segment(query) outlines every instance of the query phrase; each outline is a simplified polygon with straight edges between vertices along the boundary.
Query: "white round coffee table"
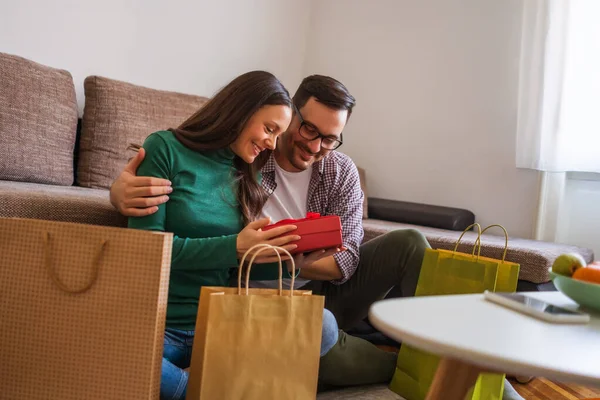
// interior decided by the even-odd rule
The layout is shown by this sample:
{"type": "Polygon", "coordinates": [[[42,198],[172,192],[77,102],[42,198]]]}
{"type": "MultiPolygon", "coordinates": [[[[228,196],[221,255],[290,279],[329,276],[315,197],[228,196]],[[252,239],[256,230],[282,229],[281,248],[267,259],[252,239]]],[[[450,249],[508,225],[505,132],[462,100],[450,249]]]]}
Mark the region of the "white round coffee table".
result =
{"type": "MultiPolygon", "coordinates": [[[[600,386],[600,315],[593,313],[590,323],[579,325],[565,325],[548,323],[516,312],[485,300],[482,294],[471,295],[430,296],[383,300],[374,304],[370,309],[369,318],[373,325],[390,337],[419,349],[440,355],[442,358],[427,399],[461,400],[481,372],[493,371],[518,375],[540,376],[560,381],[600,386]]],[[[559,292],[530,292],[525,294],[561,306],[577,310],[578,305],[559,292]]]]}

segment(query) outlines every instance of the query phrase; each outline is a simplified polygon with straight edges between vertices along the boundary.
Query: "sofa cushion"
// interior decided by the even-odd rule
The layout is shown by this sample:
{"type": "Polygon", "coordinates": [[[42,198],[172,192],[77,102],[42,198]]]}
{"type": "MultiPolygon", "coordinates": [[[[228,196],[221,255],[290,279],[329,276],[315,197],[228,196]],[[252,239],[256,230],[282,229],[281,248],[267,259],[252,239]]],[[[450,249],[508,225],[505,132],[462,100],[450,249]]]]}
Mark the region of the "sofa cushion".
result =
{"type": "Polygon", "coordinates": [[[0,180],[32,182],[59,185],[72,185],[74,177],[73,170],[73,152],[75,143],[78,111],[75,90],[71,74],[66,71],[45,66],[17,56],[0,53],[0,180]]]}
{"type": "MultiPolygon", "coordinates": [[[[550,280],[548,270],[552,265],[555,259],[561,254],[572,252],[580,254],[588,263],[594,260],[594,252],[590,249],[568,245],[516,238],[509,238],[506,260],[520,264],[520,270],[519,279],[535,283],[544,283],[550,280]]],[[[439,249],[453,250],[456,242],[462,232],[427,227],[373,219],[362,220],[365,233],[363,242],[365,242],[390,231],[398,229],[417,229],[425,235],[432,248],[439,249]]],[[[501,259],[505,244],[504,236],[484,234],[482,239],[481,256],[501,259]]],[[[459,246],[458,251],[471,253],[477,237],[475,233],[471,231],[465,234],[459,246]]]]}
{"type": "Polygon", "coordinates": [[[123,216],[110,204],[108,191],[104,189],[91,189],[74,186],[68,187],[31,183],[0,181],[0,217],[25,218],[71,222],[99,225],[123,227],[127,227],[127,218],[123,216]]]}
{"type": "Polygon", "coordinates": [[[126,148],[131,144],[142,144],[147,136],[153,132],[178,126],[201,107],[208,99],[203,97],[146,88],[127,83],[91,75],[84,80],[85,104],[80,144],[77,178],[79,186],[94,188],[109,188],[133,154],[126,148]]]}

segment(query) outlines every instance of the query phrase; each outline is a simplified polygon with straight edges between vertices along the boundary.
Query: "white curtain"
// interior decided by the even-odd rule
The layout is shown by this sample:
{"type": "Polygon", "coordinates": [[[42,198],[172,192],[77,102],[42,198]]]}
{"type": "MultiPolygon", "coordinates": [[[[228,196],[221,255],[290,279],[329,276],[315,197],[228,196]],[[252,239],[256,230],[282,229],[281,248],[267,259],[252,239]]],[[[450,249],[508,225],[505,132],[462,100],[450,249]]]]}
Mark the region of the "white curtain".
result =
{"type": "Polygon", "coordinates": [[[600,0],[524,0],[520,69],[516,152],[517,167],[552,172],[579,171],[600,173],[600,0]]]}

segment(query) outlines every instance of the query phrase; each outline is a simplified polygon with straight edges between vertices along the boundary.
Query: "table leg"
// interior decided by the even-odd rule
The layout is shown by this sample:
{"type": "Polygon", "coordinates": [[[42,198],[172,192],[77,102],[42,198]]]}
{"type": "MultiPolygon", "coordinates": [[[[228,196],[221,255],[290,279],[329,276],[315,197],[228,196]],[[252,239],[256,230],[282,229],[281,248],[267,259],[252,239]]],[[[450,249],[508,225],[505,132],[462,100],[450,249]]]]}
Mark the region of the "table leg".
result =
{"type": "Polygon", "coordinates": [[[465,396],[470,388],[474,386],[480,373],[485,372],[484,370],[478,367],[459,361],[452,359],[445,358],[441,359],[433,381],[427,396],[425,400],[464,400],[465,396]]]}

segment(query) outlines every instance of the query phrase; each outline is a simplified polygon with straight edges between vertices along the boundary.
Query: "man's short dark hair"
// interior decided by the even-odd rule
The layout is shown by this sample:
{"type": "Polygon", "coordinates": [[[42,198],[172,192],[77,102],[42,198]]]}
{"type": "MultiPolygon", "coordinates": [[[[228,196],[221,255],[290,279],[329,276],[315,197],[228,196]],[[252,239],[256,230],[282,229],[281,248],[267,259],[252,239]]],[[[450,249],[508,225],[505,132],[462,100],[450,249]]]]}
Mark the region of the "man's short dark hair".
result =
{"type": "Polygon", "coordinates": [[[351,95],[346,87],[340,82],[335,79],[328,76],[318,75],[312,75],[304,78],[298,89],[293,97],[293,101],[296,107],[300,109],[304,106],[311,97],[315,97],[317,101],[335,110],[347,110],[349,119],[356,102],[355,98],[351,95]]]}

